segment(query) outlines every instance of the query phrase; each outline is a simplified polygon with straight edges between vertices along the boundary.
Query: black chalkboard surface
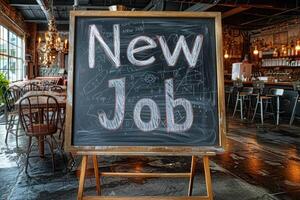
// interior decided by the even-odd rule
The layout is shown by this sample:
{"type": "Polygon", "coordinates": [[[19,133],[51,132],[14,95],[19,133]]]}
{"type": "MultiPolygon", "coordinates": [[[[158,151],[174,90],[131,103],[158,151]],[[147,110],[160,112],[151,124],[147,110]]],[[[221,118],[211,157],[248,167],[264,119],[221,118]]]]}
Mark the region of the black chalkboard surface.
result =
{"type": "Polygon", "coordinates": [[[73,44],[70,59],[68,97],[67,120],[67,148],[78,150],[94,150],[99,151],[107,149],[130,152],[168,152],[180,151],[184,148],[188,153],[202,150],[209,151],[218,151],[223,150],[224,130],[224,117],[222,105],[223,93],[220,82],[222,74],[221,59],[220,35],[218,31],[220,29],[219,14],[209,13],[208,15],[173,13],[169,15],[160,13],[149,14],[136,12],[113,13],[109,12],[82,12],[78,11],[71,14],[71,40],[73,44]]]}

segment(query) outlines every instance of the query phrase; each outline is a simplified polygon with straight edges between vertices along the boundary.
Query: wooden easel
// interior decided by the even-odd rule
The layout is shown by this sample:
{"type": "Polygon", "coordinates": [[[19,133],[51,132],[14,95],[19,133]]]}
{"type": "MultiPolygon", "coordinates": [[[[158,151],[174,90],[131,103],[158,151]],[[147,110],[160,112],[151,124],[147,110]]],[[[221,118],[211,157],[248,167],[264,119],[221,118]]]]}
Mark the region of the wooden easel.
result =
{"type": "Polygon", "coordinates": [[[140,173],[118,172],[99,172],[97,156],[95,155],[92,156],[95,176],[96,182],[96,186],[97,196],[88,196],[84,197],[83,194],[85,179],[86,172],[87,168],[88,155],[84,155],[82,159],[81,168],[81,172],[79,182],[78,195],[77,200],[110,200],[114,199],[127,200],[138,200],[136,199],[143,200],[147,200],[161,199],[188,200],[194,199],[201,200],[213,200],[212,186],[209,165],[209,159],[207,155],[203,155],[203,161],[205,177],[207,196],[192,196],[193,185],[196,167],[196,156],[192,156],[191,167],[190,172],[186,173],[140,173]],[[154,196],[127,197],[104,196],[100,196],[101,194],[100,176],[111,176],[115,177],[119,176],[124,177],[139,177],[152,178],[156,177],[156,178],[160,177],[171,178],[189,178],[189,186],[187,196],[167,196],[169,197],[154,196]]]}

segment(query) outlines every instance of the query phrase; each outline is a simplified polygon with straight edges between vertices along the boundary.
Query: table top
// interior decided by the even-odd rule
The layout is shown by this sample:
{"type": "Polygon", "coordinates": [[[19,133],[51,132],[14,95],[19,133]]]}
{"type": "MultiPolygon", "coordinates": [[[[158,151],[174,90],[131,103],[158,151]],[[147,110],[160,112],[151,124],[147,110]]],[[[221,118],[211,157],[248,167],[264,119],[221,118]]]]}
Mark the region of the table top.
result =
{"type": "MultiPolygon", "coordinates": [[[[15,82],[9,84],[10,87],[15,85],[16,86],[20,87],[21,88],[25,85],[30,83],[34,83],[39,85],[40,83],[41,85],[42,80],[36,79],[32,79],[30,80],[26,80],[15,82]]],[[[67,87],[68,86],[62,85],[57,85],[63,89],[63,91],[66,91],[67,87]]]]}
{"type": "MultiPolygon", "coordinates": [[[[28,92],[22,96],[19,100],[15,102],[15,106],[19,106],[19,104],[22,98],[23,98],[34,95],[49,95],[55,97],[60,107],[65,107],[66,105],[66,92],[61,93],[49,91],[30,91],[28,92]]],[[[39,103],[41,105],[46,105],[47,103],[47,99],[42,97],[40,97],[38,102],[33,99],[31,102],[31,105],[35,105],[39,103]]],[[[25,101],[22,102],[23,105],[27,105],[29,103],[25,101]]]]}

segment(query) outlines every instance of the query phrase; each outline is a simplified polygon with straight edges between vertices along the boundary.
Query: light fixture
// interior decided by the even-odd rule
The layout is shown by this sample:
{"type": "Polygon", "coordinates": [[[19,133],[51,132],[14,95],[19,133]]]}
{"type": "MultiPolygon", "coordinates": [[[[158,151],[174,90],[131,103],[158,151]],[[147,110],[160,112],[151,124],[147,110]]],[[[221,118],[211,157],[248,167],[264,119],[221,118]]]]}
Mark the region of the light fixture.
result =
{"type": "Polygon", "coordinates": [[[300,40],[298,40],[297,43],[296,47],[295,45],[295,50],[298,51],[300,51],[300,40]]]}
{"type": "Polygon", "coordinates": [[[258,55],[259,53],[256,45],[255,48],[253,52],[254,55],[258,55]]]}
{"type": "Polygon", "coordinates": [[[59,34],[57,30],[56,23],[53,13],[53,1],[51,1],[50,7],[49,9],[51,13],[52,11],[52,17],[49,19],[48,24],[48,30],[49,31],[45,32],[44,38],[44,42],[42,42],[42,38],[40,36],[38,39],[38,48],[42,58],[43,58],[41,63],[46,66],[48,67],[52,65],[57,57],[59,53],[67,53],[68,51],[68,43],[67,38],[63,41],[59,34]]]}
{"type": "Polygon", "coordinates": [[[229,58],[229,55],[226,49],[225,51],[224,58],[227,59],[229,58]]]}

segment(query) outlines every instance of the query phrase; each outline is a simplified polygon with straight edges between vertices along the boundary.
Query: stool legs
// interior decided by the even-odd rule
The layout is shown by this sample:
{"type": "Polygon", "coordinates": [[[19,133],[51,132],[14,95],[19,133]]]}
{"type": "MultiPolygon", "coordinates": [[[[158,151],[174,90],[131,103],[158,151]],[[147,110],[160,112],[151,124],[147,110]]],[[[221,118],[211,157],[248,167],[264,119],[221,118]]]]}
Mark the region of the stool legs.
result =
{"type": "Polygon", "coordinates": [[[263,126],[264,122],[264,115],[263,102],[261,98],[259,97],[257,97],[257,100],[256,105],[254,111],[253,117],[252,118],[252,122],[254,121],[256,114],[257,116],[257,110],[260,103],[260,113],[261,123],[263,126]]]}
{"type": "Polygon", "coordinates": [[[294,104],[292,113],[291,118],[289,123],[291,126],[294,120],[295,114],[295,113],[298,101],[299,97],[299,96],[298,94],[295,100],[295,103],[294,104]]]}
{"type": "Polygon", "coordinates": [[[237,110],[238,105],[239,103],[240,109],[240,117],[242,121],[243,119],[243,103],[244,99],[242,95],[241,97],[238,92],[237,97],[234,110],[232,117],[234,117],[237,110]]]}
{"type": "Polygon", "coordinates": [[[278,126],[279,125],[279,121],[280,109],[280,101],[279,96],[276,96],[277,105],[275,106],[277,106],[276,113],[277,114],[276,119],[276,125],[278,126]]]}
{"type": "Polygon", "coordinates": [[[261,114],[260,112],[261,118],[261,123],[263,126],[264,122],[264,116],[263,112],[264,114],[263,107],[263,103],[261,98],[260,100],[260,110],[261,114]]]}

